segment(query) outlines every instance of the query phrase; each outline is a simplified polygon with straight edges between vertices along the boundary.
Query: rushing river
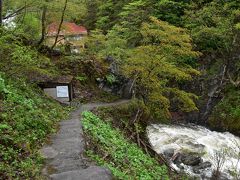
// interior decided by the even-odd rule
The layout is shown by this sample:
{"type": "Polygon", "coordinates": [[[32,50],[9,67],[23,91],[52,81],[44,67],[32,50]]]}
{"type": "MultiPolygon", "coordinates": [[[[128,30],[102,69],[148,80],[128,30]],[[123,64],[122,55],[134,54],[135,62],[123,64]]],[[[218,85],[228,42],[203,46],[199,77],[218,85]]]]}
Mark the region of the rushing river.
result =
{"type": "Polygon", "coordinates": [[[174,168],[179,171],[184,171],[190,175],[199,177],[202,179],[209,179],[211,176],[213,171],[217,166],[217,162],[219,162],[222,179],[236,179],[240,178],[240,176],[238,177],[231,175],[232,172],[238,172],[240,175],[240,138],[237,137],[227,132],[223,133],[212,131],[200,126],[191,125],[187,126],[163,125],[158,125],[155,124],[148,126],[147,131],[149,140],[153,148],[157,153],[162,154],[168,159],[174,168]]]}

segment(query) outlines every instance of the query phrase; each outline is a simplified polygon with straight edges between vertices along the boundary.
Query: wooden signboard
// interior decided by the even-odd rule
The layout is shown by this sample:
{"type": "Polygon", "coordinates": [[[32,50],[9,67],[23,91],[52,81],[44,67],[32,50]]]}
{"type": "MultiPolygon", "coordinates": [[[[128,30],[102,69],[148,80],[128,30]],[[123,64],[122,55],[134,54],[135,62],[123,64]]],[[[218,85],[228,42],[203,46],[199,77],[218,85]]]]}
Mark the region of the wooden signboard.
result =
{"type": "Polygon", "coordinates": [[[56,87],[57,91],[57,97],[62,98],[68,98],[69,97],[69,93],[68,86],[58,86],[56,87]]]}

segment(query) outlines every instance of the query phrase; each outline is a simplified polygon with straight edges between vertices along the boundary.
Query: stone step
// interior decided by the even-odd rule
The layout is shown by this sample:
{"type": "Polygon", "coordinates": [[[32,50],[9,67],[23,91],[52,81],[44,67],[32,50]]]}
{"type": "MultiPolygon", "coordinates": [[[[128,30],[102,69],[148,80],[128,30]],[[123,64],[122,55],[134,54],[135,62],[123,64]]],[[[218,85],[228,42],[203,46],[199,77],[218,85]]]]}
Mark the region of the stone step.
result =
{"type": "Polygon", "coordinates": [[[65,133],[57,134],[52,135],[52,140],[60,140],[58,139],[62,140],[76,137],[77,138],[82,138],[82,132],[81,132],[78,130],[74,128],[75,129],[66,129],[61,131],[65,133]]]}
{"type": "MultiPolygon", "coordinates": [[[[79,141],[74,143],[72,142],[66,142],[66,141],[62,144],[54,144],[51,146],[59,152],[59,153],[68,152],[66,151],[75,152],[73,151],[78,150],[80,151],[84,148],[84,144],[83,142],[79,142],[79,141]]],[[[70,138],[69,141],[71,140],[70,138]]]]}
{"type": "Polygon", "coordinates": [[[62,126],[65,126],[78,124],[79,126],[80,122],[79,119],[71,119],[69,120],[60,122],[59,124],[62,126]]]}
{"type": "Polygon", "coordinates": [[[64,150],[59,151],[56,157],[56,158],[63,159],[69,159],[67,158],[77,159],[81,158],[81,151],[78,149],[74,149],[71,151],[66,151],[68,150],[64,151],[64,150]]]}
{"type": "Polygon", "coordinates": [[[86,169],[82,170],[80,170],[70,171],[57,174],[54,174],[50,176],[51,179],[56,180],[111,180],[112,178],[111,172],[107,169],[100,167],[95,166],[91,166],[86,169]]]}
{"type": "Polygon", "coordinates": [[[51,167],[58,173],[62,173],[64,172],[76,170],[80,170],[86,168],[86,164],[84,163],[80,157],[76,158],[72,158],[64,159],[65,160],[61,159],[55,159],[48,165],[51,167]]]}

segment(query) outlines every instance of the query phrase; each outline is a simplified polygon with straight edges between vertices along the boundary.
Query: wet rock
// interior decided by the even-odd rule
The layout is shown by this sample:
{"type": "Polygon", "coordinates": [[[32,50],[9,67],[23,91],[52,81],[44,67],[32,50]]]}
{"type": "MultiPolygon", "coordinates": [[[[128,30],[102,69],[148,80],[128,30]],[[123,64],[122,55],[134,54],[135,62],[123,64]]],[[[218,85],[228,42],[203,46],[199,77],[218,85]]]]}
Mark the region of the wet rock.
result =
{"type": "Polygon", "coordinates": [[[201,163],[197,166],[193,167],[193,172],[197,174],[200,174],[202,170],[206,169],[211,167],[213,165],[209,162],[203,162],[201,163]]]}
{"type": "Polygon", "coordinates": [[[229,178],[229,176],[225,173],[221,173],[219,180],[228,180],[229,178]]]}
{"type": "Polygon", "coordinates": [[[180,171],[184,171],[184,166],[181,162],[181,164],[178,164],[177,167],[178,167],[180,171]]]}
{"type": "Polygon", "coordinates": [[[211,179],[212,180],[216,180],[214,179],[219,180],[229,180],[229,177],[226,173],[213,171],[213,173],[211,179]]]}
{"type": "Polygon", "coordinates": [[[111,93],[112,91],[111,87],[109,87],[105,86],[101,89],[106,92],[111,93]]]}
{"type": "Polygon", "coordinates": [[[133,81],[125,78],[125,77],[122,76],[117,74],[111,73],[111,75],[115,76],[116,80],[115,82],[111,83],[108,82],[106,78],[97,78],[96,80],[98,84],[99,88],[106,92],[115,94],[116,95],[120,96],[125,99],[130,99],[132,97],[133,93],[132,85],[133,81]]]}
{"type": "Polygon", "coordinates": [[[168,149],[163,152],[163,155],[168,159],[172,158],[174,154],[174,149],[170,148],[172,149],[168,149]]]}
{"type": "Polygon", "coordinates": [[[202,164],[202,158],[199,156],[189,154],[187,155],[182,155],[181,160],[183,164],[190,166],[196,166],[200,164],[201,162],[202,164]]]}
{"type": "Polygon", "coordinates": [[[132,85],[133,81],[132,80],[128,80],[130,81],[125,82],[122,88],[121,96],[124,98],[129,99],[132,97],[133,93],[132,89],[132,85]]]}
{"type": "Polygon", "coordinates": [[[180,165],[182,162],[182,154],[178,152],[179,153],[174,154],[171,159],[176,165],[180,165]]]}
{"type": "Polygon", "coordinates": [[[191,143],[192,149],[193,147],[195,151],[193,152],[199,152],[197,153],[204,151],[205,146],[201,144],[195,143],[191,143]]]}

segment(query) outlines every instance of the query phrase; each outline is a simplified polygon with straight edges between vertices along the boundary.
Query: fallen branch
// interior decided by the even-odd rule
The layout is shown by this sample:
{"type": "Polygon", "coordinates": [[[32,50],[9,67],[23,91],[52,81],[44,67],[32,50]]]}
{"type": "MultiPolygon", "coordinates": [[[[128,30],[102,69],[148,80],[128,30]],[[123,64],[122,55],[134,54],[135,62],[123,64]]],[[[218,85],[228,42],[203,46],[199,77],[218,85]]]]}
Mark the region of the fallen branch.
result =
{"type": "Polygon", "coordinates": [[[134,124],[136,133],[138,135],[136,136],[137,140],[138,146],[141,146],[140,141],[140,139],[137,126],[138,125],[134,124]]]}
{"type": "Polygon", "coordinates": [[[138,110],[132,123],[134,123],[138,120],[139,114],[141,111],[138,107],[138,110]]]}

